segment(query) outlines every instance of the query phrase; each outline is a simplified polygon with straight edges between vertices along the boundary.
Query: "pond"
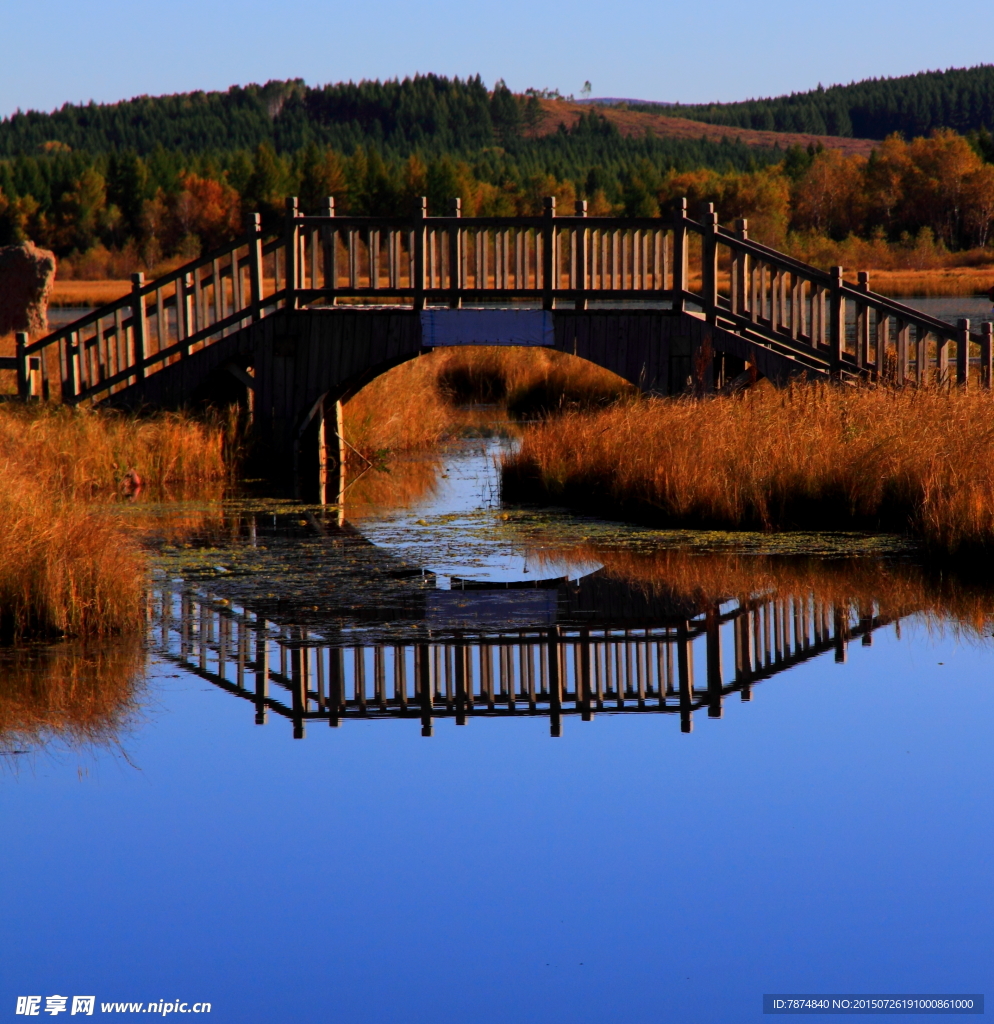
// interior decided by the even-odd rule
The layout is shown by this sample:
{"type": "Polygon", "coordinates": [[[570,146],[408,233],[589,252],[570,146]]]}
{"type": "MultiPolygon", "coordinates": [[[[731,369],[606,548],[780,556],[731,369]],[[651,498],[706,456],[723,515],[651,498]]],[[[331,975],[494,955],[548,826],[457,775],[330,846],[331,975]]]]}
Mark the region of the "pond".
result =
{"type": "Polygon", "coordinates": [[[554,509],[501,506],[496,462],[512,441],[478,437],[358,477],[346,493],[345,513],[259,498],[134,508],[129,513],[159,551],[149,596],[148,655],[128,643],[30,650],[2,661],[19,745],[3,749],[2,1012],[13,1018],[17,996],[93,996],[101,1003],[211,1004],[211,1020],[229,1022],[758,1022],[764,993],[983,993],[994,979],[994,895],[991,890],[994,658],[989,625],[994,595],[985,585],[928,572],[900,537],[699,534],[616,525],[554,509]],[[57,690],[69,724],[55,719],[57,690]]]}

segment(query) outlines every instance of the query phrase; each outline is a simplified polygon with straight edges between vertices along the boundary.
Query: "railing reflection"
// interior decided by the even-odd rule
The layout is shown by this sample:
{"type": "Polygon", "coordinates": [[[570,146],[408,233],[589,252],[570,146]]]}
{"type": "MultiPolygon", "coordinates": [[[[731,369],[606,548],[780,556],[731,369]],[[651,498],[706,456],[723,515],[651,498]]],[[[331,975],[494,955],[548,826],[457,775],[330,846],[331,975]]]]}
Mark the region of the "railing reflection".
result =
{"type": "Polygon", "coordinates": [[[423,736],[431,736],[435,718],[453,718],[460,726],[475,716],[548,716],[551,736],[561,736],[563,718],[572,714],[590,722],[596,712],[678,714],[682,732],[692,732],[694,712],[720,719],[725,698],[737,694],[748,702],[754,685],[810,659],[832,652],[836,661],[845,661],[847,644],[856,638],[869,645],[874,631],[893,621],[875,606],[836,605],[812,595],[775,595],[715,603],[698,615],[630,628],[549,626],[487,632],[450,631],[408,644],[350,644],[343,632],[331,637],[301,626],[278,625],[245,608],[164,584],[150,593],[153,645],[158,654],[254,705],[256,722],[264,725],[270,712],[292,722],[294,738],[303,738],[307,721],[325,721],[334,727],[349,719],[420,719],[423,736]]]}

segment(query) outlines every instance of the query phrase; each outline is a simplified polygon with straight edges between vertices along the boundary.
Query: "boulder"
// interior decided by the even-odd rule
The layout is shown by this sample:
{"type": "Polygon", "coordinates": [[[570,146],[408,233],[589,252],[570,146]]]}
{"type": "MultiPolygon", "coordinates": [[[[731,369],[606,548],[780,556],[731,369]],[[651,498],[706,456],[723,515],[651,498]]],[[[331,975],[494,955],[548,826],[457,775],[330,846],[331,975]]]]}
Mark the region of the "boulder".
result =
{"type": "Polygon", "coordinates": [[[35,336],[48,332],[47,312],[48,298],[54,282],[56,267],[55,253],[36,247],[30,240],[20,244],[0,247],[0,336],[16,331],[27,331],[35,336]]]}

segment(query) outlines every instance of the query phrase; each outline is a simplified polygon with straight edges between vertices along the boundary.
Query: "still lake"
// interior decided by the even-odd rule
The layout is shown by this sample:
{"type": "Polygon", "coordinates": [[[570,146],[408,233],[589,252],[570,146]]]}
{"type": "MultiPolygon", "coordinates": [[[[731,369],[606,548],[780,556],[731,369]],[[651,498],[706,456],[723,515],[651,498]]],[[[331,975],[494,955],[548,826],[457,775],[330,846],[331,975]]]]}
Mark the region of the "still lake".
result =
{"type": "MultiPolygon", "coordinates": [[[[37,670],[2,652],[0,672],[38,703],[41,727],[0,748],[2,914],[0,918],[0,1020],[13,1020],[18,996],[93,995],[101,1002],[211,1002],[211,1021],[253,1024],[308,1022],[759,1022],[764,993],[982,993],[994,990],[994,637],[994,586],[930,575],[898,538],[695,535],[607,523],[551,509],[501,507],[495,462],[510,441],[479,437],[359,478],[347,494],[347,515],[256,498],[125,509],[158,552],[150,593],[146,672],[127,644],[34,651],[37,670]],[[48,729],[42,676],[53,670],[105,682],[121,699],[91,731],[48,729]]],[[[948,313],[982,317],[970,299],[948,313]]]]}

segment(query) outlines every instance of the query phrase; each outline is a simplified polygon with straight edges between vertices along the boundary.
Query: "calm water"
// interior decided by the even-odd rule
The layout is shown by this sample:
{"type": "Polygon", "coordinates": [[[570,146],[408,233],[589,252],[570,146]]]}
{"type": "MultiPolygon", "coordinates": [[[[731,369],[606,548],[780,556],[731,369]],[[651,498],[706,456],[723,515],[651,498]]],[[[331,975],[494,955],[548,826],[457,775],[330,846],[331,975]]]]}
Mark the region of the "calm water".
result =
{"type": "Polygon", "coordinates": [[[499,504],[493,461],[503,442],[487,441],[360,479],[350,491],[349,517],[258,501],[135,509],[136,521],[163,546],[151,595],[150,664],[145,681],[131,682],[142,654],[123,645],[2,664],[21,737],[4,746],[0,1018],[14,1020],[17,995],[95,995],[99,1002],[210,1001],[215,1022],[758,1022],[763,992],[985,992],[994,988],[992,866],[994,643],[976,624],[994,597],[927,576],[895,542],[880,562],[875,543],[851,536],[808,538],[819,558],[796,559],[776,537],[686,549],[694,539],[499,504]],[[110,696],[84,723],[71,711],[91,690],[110,696]],[[48,695],[72,677],[67,725],[48,695]]]}

